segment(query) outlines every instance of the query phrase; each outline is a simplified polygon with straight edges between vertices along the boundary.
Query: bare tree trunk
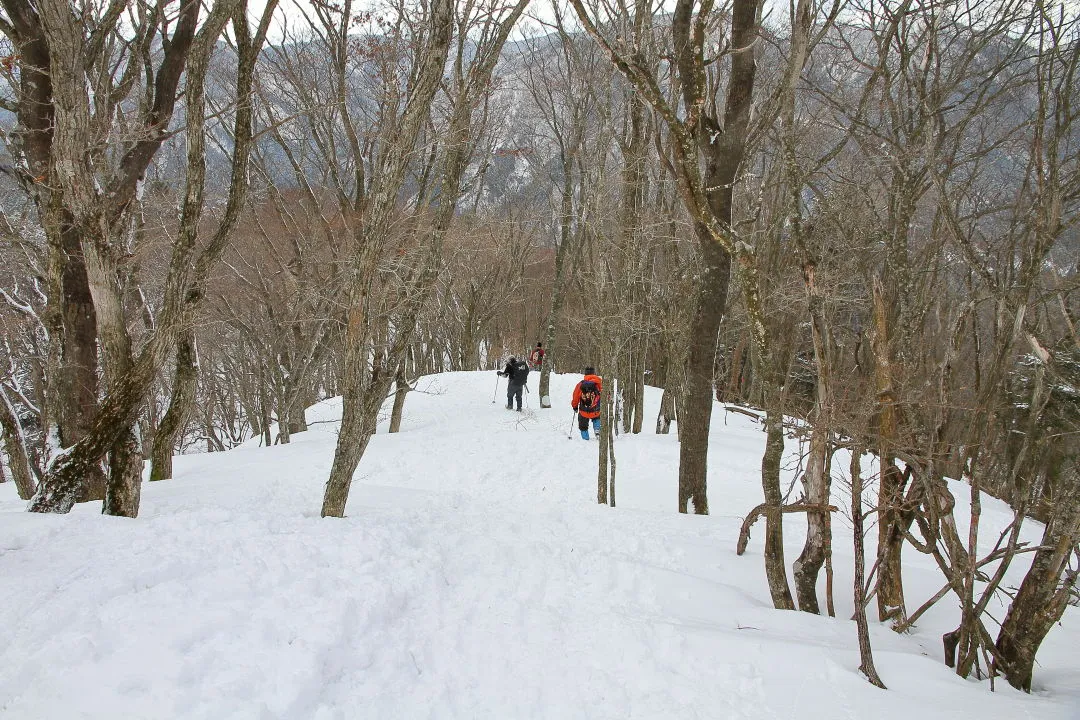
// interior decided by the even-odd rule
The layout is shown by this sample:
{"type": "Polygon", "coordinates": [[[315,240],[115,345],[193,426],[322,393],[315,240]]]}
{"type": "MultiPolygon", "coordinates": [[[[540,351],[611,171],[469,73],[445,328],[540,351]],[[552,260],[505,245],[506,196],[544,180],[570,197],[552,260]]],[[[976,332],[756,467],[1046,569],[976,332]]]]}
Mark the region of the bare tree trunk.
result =
{"type": "Polygon", "coordinates": [[[702,244],[702,268],[697,303],[697,310],[691,324],[689,355],[686,374],[687,394],[685,407],[680,408],[679,423],[680,454],[678,510],[683,513],[693,510],[696,514],[708,514],[707,479],[708,442],[713,404],[713,369],[717,334],[726,307],[730,268],[730,255],[716,244],[701,236],[708,231],[698,226],[699,240],[702,244]]]}
{"type": "Polygon", "coordinates": [[[3,435],[4,449],[8,457],[11,473],[16,484],[17,491],[21,500],[31,500],[35,491],[35,484],[23,434],[17,415],[9,401],[4,390],[0,387],[0,429],[3,435]]]}
{"type": "MultiPolygon", "coordinates": [[[[161,122],[167,123],[174,103],[176,84],[188,59],[187,98],[189,131],[189,180],[178,239],[174,242],[159,323],[130,367],[115,373],[89,433],[66,453],[55,459],[28,507],[33,512],[69,512],[83,479],[108,451],[115,453],[112,481],[106,495],[104,512],[134,516],[138,509],[139,479],[134,475],[136,455],[140,477],[142,456],[133,429],[156,377],[176,341],[181,319],[203,299],[209,273],[226,247],[247,191],[247,162],[251,137],[250,89],[254,63],[277,2],[268,2],[260,24],[257,44],[250,41],[244,0],[215,4],[201,30],[195,35],[200,6],[193,2],[183,4],[172,44],[165,50],[160,89],[164,90],[161,122]],[[201,208],[201,181],[192,182],[191,176],[201,177],[204,160],[200,150],[203,139],[203,81],[211,53],[226,23],[239,6],[240,21],[233,23],[238,49],[237,93],[238,103],[234,124],[234,154],[229,198],[216,232],[199,254],[195,254],[201,208]]],[[[110,355],[122,358],[126,333],[116,332],[122,311],[108,304],[120,296],[108,291],[117,280],[104,249],[92,243],[108,240],[99,236],[106,225],[93,223],[80,229],[85,232],[83,250],[94,252],[87,265],[91,287],[101,290],[101,298],[95,297],[99,326],[110,331],[100,339],[110,355]]],[[[120,165],[124,175],[108,199],[113,202],[133,199],[138,178],[165,138],[157,131],[150,140],[136,142],[120,165]]],[[[87,148],[78,146],[79,122],[72,116],[61,142],[58,123],[56,147],[60,160],[86,170],[81,155],[87,148]]],[[[83,31],[74,29],[76,20],[66,6],[50,6],[48,15],[60,44],[83,31]]],[[[57,92],[85,115],[89,101],[84,80],[65,77],[64,93],[57,92]]],[[[97,196],[85,197],[97,184],[76,182],[68,189],[91,210],[87,221],[102,220],[97,196]]],[[[110,205],[119,223],[125,207],[110,205]]],[[[79,58],[78,43],[64,51],[79,58]]]]}
{"type": "MultiPolygon", "coordinates": [[[[616,459],[614,449],[614,422],[604,422],[601,427],[600,447],[601,458],[606,456],[608,465],[607,469],[608,481],[608,500],[610,508],[616,507],[616,459]]],[[[609,406],[608,412],[614,409],[609,406]]],[[[610,394],[608,404],[611,405],[610,394]]]]}
{"type": "Polygon", "coordinates": [[[267,386],[265,369],[260,362],[259,375],[259,415],[261,428],[262,444],[267,447],[273,445],[273,439],[271,431],[272,418],[271,403],[267,386]]]}
{"type": "MultiPolygon", "coordinates": [[[[807,465],[803,478],[804,494],[809,504],[823,508],[829,505],[830,430],[828,425],[831,373],[831,345],[822,305],[823,300],[815,278],[815,262],[808,248],[803,221],[802,198],[805,182],[796,154],[797,134],[795,111],[795,93],[809,54],[810,30],[813,22],[812,3],[807,0],[798,0],[792,30],[788,71],[781,98],[780,116],[782,127],[783,174],[786,187],[786,212],[790,236],[802,254],[803,276],[811,324],[817,376],[815,405],[809,420],[812,427],[807,465]]],[[[807,512],[807,535],[803,550],[794,564],[795,584],[800,610],[820,614],[816,589],[819,572],[828,554],[827,546],[830,541],[830,513],[824,510],[807,512]]],[[[831,591],[828,595],[831,610],[831,591]]]]}
{"type": "Polygon", "coordinates": [[[288,416],[288,423],[290,436],[297,433],[307,432],[308,428],[306,419],[306,409],[308,404],[302,396],[301,398],[291,404],[288,416]]]}
{"type": "Polygon", "coordinates": [[[322,517],[343,517],[353,473],[365,451],[370,439],[375,433],[375,424],[371,419],[377,416],[377,408],[374,413],[365,407],[365,402],[371,402],[372,392],[366,397],[359,394],[359,382],[348,380],[348,374],[361,371],[350,363],[346,368],[345,391],[343,395],[343,416],[330,477],[326,484],[323,501],[322,517]]]}
{"type": "Polygon", "coordinates": [[[194,328],[189,321],[184,323],[177,344],[172,398],[168,409],[157,429],[152,449],[150,481],[164,480],[173,478],[173,456],[179,435],[183,430],[194,404],[198,380],[197,353],[195,342],[194,328]]]}
{"type": "MultiPolygon", "coordinates": [[[[803,275],[807,294],[817,372],[817,382],[815,404],[810,420],[812,426],[809,455],[803,481],[808,502],[819,507],[828,507],[831,490],[831,458],[829,414],[831,403],[832,363],[832,343],[822,306],[823,300],[815,280],[814,264],[808,260],[804,262],[803,275]]],[[[823,564],[831,553],[831,520],[828,512],[808,512],[807,536],[803,551],[793,567],[800,610],[816,613],[820,612],[816,592],[817,577],[823,564]]],[[[831,606],[831,591],[828,595],[831,606]]],[[[831,584],[831,572],[828,579],[831,584]]]]}
{"type": "MultiPolygon", "coordinates": [[[[820,610],[816,592],[818,574],[825,561],[828,512],[808,511],[807,516],[807,538],[802,552],[793,565],[797,598],[800,610],[817,614],[820,610]]],[[[828,429],[822,424],[815,424],[812,431],[806,470],[803,477],[804,491],[808,503],[825,508],[829,503],[829,481],[826,474],[828,447],[828,429]]]]}
{"type": "Polygon", "coordinates": [[[611,377],[608,383],[608,387],[602,395],[601,429],[598,440],[598,483],[597,488],[598,492],[597,499],[598,504],[607,504],[614,501],[609,492],[609,475],[608,470],[610,437],[613,425],[617,421],[614,417],[614,404],[613,399],[615,388],[615,378],[611,377]]]}
{"type": "Polygon", "coordinates": [[[880,688],[886,689],[874,666],[865,606],[865,563],[862,500],[863,482],[861,472],[861,460],[862,448],[857,445],[852,450],[850,469],[852,490],[851,501],[851,511],[853,527],[854,551],[854,594],[855,614],[861,663],[860,670],[867,678],[870,683],[880,688]]]}
{"type": "Polygon", "coordinates": [[[674,391],[669,387],[669,383],[665,383],[661,401],[660,410],[657,417],[656,434],[669,434],[671,424],[675,417],[675,410],[674,391]]]}
{"type": "MultiPolygon", "coordinates": [[[[81,241],[57,191],[39,183],[49,177],[53,165],[54,145],[57,123],[53,96],[54,36],[47,32],[42,17],[47,8],[22,0],[4,0],[3,6],[10,23],[6,31],[21,56],[16,127],[13,136],[26,164],[27,183],[37,204],[48,243],[49,300],[44,320],[49,330],[51,362],[57,363],[49,374],[46,396],[62,448],[70,448],[89,431],[98,404],[98,367],[95,314],[82,257],[81,241]]],[[[99,465],[90,467],[75,492],[77,501],[100,500],[105,496],[105,477],[99,465]]]]}
{"type": "Polygon", "coordinates": [[[410,389],[406,378],[404,365],[402,362],[399,366],[395,375],[396,393],[390,422],[389,433],[395,433],[399,432],[403,414],[403,410],[407,394],[410,389]]]}
{"type": "Polygon", "coordinates": [[[465,59],[464,36],[459,41],[456,78],[458,94],[454,97],[446,155],[441,176],[441,200],[433,220],[424,259],[408,281],[406,310],[396,320],[394,342],[376,353],[365,388],[368,343],[375,328],[386,319],[373,318],[368,296],[378,258],[374,251],[387,228],[421,127],[428,119],[433,99],[439,86],[453,36],[456,5],[450,0],[437,0],[428,7],[425,41],[405,108],[390,139],[380,174],[374,179],[358,241],[348,299],[348,320],[345,333],[343,419],[334,460],[324,495],[322,517],[343,517],[352,476],[374,431],[378,412],[416,331],[418,316],[437,279],[443,241],[461,193],[461,179],[471,153],[470,134],[472,115],[490,81],[497,59],[512,27],[526,6],[526,0],[489,19],[487,42],[475,50],[471,63],[465,59]],[[468,64],[467,79],[460,71],[468,64]]]}
{"type": "MultiPolygon", "coordinates": [[[[68,449],[87,434],[98,407],[99,378],[96,313],[88,282],[85,264],[78,234],[70,229],[60,233],[62,250],[52,253],[63,258],[60,264],[61,280],[59,284],[60,324],[58,336],[62,350],[57,376],[58,387],[54,387],[47,395],[58,405],[54,410],[61,449],[68,449]]],[[[90,469],[77,493],[77,502],[104,500],[106,489],[106,476],[99,465],[90,469]]]]}
{"type": "MultiPolygon", "coordinates": [[[[132,345],[124,311],[121,278],[111,260],[101,249],[106,246],[107,238],[94,237],[94,229],[83,229],[85,267],[90,288],[94,298],[98,329],[97,334],[105,363],[107,385],[110,392],[127,376],[133,367],[132,345]]],[[[109,472],[103,514],[130,517],[137,516],[142,472],[144,461],[135,431],[138,413],[134,413],[127,428],[117,429],[113,445],[108,454],[109,472]]]]}
{"type": "Polygon", "coordinates": [[[902,575],[901,554],[903,546],[903,535],[899,529],[902,520],[902,507],[904,495],[904,480],[892,454],[898,433],[898,412],[888,345],[890,330],[884,289],[875,278],[874,287],[874,329],[872,344],[875,360],[875,374],[879,403],[878,430],[880,478],[879,487],[877,602],[880,621],[893,620],[902,622],[906,617],[902,575]]]}
{"type": "Polygon", "coordinates": [[[767,577],[773,604],[776,609],[795,609],[787,578],[783,542],[783,506],[780,485],[780,468],[784,447],[782,413],[768,408],[765,422],[766,430],[766,448],[762,458],[761,473],[766,509],[766,521],[764,557],[767,577]]]}
{"type": "Polygon", "coordinates": [[[110,469],[107,492],[102,512],[107,515],[135,518],[138,514],[141,495],[142,473],[144,462],[140,445],[132,427],[128,427],[113,444],[109,453],[110,469]]]}
{"type": "Polygon", "coordinates": [[[749,339],[746,333],[740,333],[731,358],[730,372],[726,387],[723,393],[724,401],[731,403],[746,401],[741,392],[744,378],[743,369],[745,364],[746,351],[749,339]]]}
{"type": "Polygon", "coordinates": [[[376,359],[369,382],[364,386],[371,327],[379,321],[370,316],[369,291],[378,258],[376,248],[388,224],[407,165],[422,126],[427,121],[431,103],[439,84],[451,43],[454,21],[454,4],[446,0],[438,0],[429,6],[426,21],[429,30],[425,44],[417,58],[419,63],[409,98],[390,138],[382,172],[372,179],[372,187],[366,203],[364,225],[359,229],[349,285],[343,366],[343,416],[330,475],[326,484],[321,513],[322,517],[344,517],[352,477],[371,437],[375,432],[376,418],[383,397],[393,379],[382,364],[386,357],[376,359]]]}
{"type": "MultiPolygon", "coordinates": [[[[572,247],[575,234],[572,230],[573,220],[573,155],[563,158],[563,170],[564,174],[560,210],[560,241],[556,251],[554,273],[550,304],[547,317],[544,345],[546,349],[541,368],[538,389],[541,408],[551,408],[550,389],[550,375],[552,371],[554,358],[557,320],[561,312],[566,292],[566,281],[570,270],[568,266],[572,253],[572,247]]],[[[578,147],[575,142],[572,152],[576,153],[578,147]]]]}
{"type": "Polygon", "coordinates": [[[633,434],[640,434],[642,430],[643,422],[644,399],[645,395],[644,370],[645,370],[644,361],[645,355],[642,351],[637,366],[637,371],[633,378],[633,384],[635,400],[635,409],[631,431],[633,434]]]}
{"type": "Polygon", "coordinates": [[[1030,693],[1036,653],[1048,633],[1061,619],[1067,606],[1074,595],[1079,570],[1069,567],[1070,560],[1079,552],[1077,545],[1080,538],[1080,470],[1074,457],[1063,462],[1058,461],[1046,481],[1051,487],[1051,494],[1057,498],[1045,527],[1039,548],[1001,625],[995,645],[996,666],[1014,688],[1030,693]]]}
{"type": "MultiPolygon", "coordinates": [[[[28,508],[34,512],[69,512],[75,501],[75,495],[82,479],[90,468],[96,467],[104,455],[114,449],[122,454],[130,451],[124,436],[134,425],[145,397],[170,348],[171,338],[159,328],[149,345],[140,354],[139,359],[116,387],[111,388],[96,417],[92,431],[56,460],[38,488],[28,508]]],[[[118,486],[117,498],[110,506],[121,510],[127,500],[138,495],[118,486]]]]}
{"type": "Polygon", "coordinates": [[[671,165],[682,200],[693,221],[701,249],[698,301],[691,327],[685,408],[680,406],[680,457],[678,511],[687,513],[692,503],[695,513],[707,514],[707,454],[713,395],[713,371],[717,333],[726,306],[732,253],[737,247],[731,225],[733,189],[747,150],[756,66],[754,50],[759,29],[758,0],[735,0],[730,9],[730,71],[725,99],[721,105],[714,86],[707,80],[709,72],[704,45],[713,6],[702,6],[696,18],[697,3],[692,0],[677,0],[671,22],[674,57],[686,120],[682,119],[663,92],[653,68],[644,66],[638,53],[629,53],[623,40],[606,33],[609,19],[601,10],[587,8],[583,0],[570,0],[583,27],[665,123],[670,133],[671,165]]]}

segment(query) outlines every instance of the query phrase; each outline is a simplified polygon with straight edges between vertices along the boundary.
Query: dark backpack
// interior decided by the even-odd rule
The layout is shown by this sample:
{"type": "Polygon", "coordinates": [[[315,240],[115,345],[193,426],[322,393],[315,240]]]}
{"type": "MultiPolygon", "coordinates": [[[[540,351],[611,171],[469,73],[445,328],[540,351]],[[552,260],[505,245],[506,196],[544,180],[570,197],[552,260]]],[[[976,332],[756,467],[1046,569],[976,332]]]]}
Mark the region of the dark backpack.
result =
{"type": "Polygon", "coordinates": [[[512,380],[515,384],[524,385],[526,384],[529,372],[529,368],[525,362],[522,362],[516,366],[512,374],[512,380]]]}
{"type": "Polygon", "coordinates": [[[589,380],[583,380],[580,384],[580,397],[578,409],[582,411],[590,412],[598,409],[599,403],[600,391],[595,381],[589,380]]]}

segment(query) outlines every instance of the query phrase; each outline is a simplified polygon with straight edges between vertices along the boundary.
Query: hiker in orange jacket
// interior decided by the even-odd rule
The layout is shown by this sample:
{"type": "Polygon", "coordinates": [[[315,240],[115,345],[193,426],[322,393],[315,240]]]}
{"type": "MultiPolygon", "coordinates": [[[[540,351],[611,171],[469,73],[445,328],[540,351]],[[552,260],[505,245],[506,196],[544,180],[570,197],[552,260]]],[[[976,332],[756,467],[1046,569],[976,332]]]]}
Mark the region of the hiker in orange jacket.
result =
{"type": "Polygon", "coordinates": [[[572,399],[572,408],[577,412],[579,429],[583,439],[589,440],[589,425],[591,421],[594,434],[598,437],[601,427],[600,423],[602,380],[592,367],[586,367],[583,379],[574,388],[572,399]]]}

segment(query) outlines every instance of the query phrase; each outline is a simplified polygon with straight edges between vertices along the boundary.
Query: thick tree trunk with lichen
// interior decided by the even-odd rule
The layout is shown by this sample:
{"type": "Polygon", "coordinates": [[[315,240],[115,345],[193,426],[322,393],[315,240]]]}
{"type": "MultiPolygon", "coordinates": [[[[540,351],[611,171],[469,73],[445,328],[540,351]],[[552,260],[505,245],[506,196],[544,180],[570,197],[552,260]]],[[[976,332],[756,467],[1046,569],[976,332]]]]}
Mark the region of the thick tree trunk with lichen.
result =
{"type": "MultiPolygon", "coordinates": [[[[17,124],[12,136],[26,164],[20,178],[38,205],[46,235],[49,296],[44,319],[50,334],[50,351],[56,364],[47,380],[46,398],[61,448],[70,448],[89,431],[98,403],[98,365],[95,310],[87,281],[80,239],[59,195],[52,189],[53,143],[56,127],[52,71],[54,54],[50,46],[57,41],[55,32],[47,33],[40,14],[46,10],[25,0],[4,0],[3,6],[11,25],[9,36],[16,46],[20,60],[17,124]]],[[[77,501],[102,500],[105,494],[105,477],[101,467],[90,467],[76,492],[77,501]]]]}
{"type": "Polygon", "coordinates": [[[22,429],[15,411],[2,388],[0,388],[0,431],[3,437],[4,449],[8,457],[9,466],[19,497],[24,500],[29,500],[34,494],[35,486],[29,458],[22,429]]]}
{"type": "MultiPolygon", "coordinates": [[[[52,323],[51,332],[60,339],[60,361],[53,386],[47,391],[56,418],[58,438],[62,449],[69,448],[87,434],[98,407],[99,386],[97,320],[78,234],[71,229],[58,233],[62,247],[49,253],[58,260],[50,263],[50,268],[60,272],[61,280],[52,283],[53,293],[61,307],[60,312],[47,311],[47,316],[58,315],[57,322],[52,323]]],[[[104,500],[106,491],[106,477],[101,466],[90,468],[77,493],[77,502],[104,500]]]]}
{"type": "MultiPolygon", "coordinates": [[[[42,203],[42,223],[48,234],[63,230],[79,233],[97,318],[99,339],[109,360],[109,389],[86,435],[52,462],[28,509],[35,512],[68,512],[84,479],[110,452],[111,472],[103,511],[133,517],[138,511],[142,457],[134,430],[152,384],[175,343],[182,318],[200,303],[210,271],[226,247],[244,201],[251,134],[250,90],[255,60],[276,2],[270,1],[263,16],[257,43],[251,43],[244,0],[216,3],[196,35],[201,5],[192,1],[183,3],[158,67],[155,101],[148,112],[146,133],[126,148],[107,192],[103,194],[87,156],[90,97],[82,75],[52,77],[57,102],[69,111],[58,115],[50,148],[49,167],[56,171],[49,201],[42,203]],[[121,235],[140,177],[164,141],[185,66],[187,70],[188,177],[178,236],[173,245],[160,318],[137,358],[132,356],[119,291],[120,276],[110,241],[121,235]],[[225,211],[213,237],[196,254],[205,165],[203,83],[210,56],[225,25],[238,8],[240,20],[234,23],[238,63],[232,178],[225,211]]],[[[93,43],[83,35],[84,29],[64,3],[42,2],[39,7],[55,66],[79,67],[93,43]]],[[[153,37],[157,29],[142,28],[153,37]]],[[[5,8],[19,0],[4,0],[5,8]]]]}
{"type": "MultiPolygon", "coordinates": [[[[110,388],[89,433],[66,452],[55,458],[31,501],[29,509],[34,512],[68,512],[74,504],[82,479],[90,469],[98,466],[102,457],[114,449],[121,454],[121,464],[126,462],[125,453],[142,455],[130,447],[134,437],[127,437],[136,421],[147,394],[170,349],[174,337],[159,327],[151,342],[141,353],[137,361],[119,384],[110,388]]],[[[124,509],[130,500],[138,501],[137,490],[124,484],[132,478],[117,476],[116,498],[110,507],[124,509]]]]}
{"type": "Polygon", "coordinates": [[[107,515],[136,518],[140,507],[142,475],[144,460],[139,442],[132,427],[128,426],[114,442],[109,453],[109,476],[106,496],[102,512],[107,515]]]}

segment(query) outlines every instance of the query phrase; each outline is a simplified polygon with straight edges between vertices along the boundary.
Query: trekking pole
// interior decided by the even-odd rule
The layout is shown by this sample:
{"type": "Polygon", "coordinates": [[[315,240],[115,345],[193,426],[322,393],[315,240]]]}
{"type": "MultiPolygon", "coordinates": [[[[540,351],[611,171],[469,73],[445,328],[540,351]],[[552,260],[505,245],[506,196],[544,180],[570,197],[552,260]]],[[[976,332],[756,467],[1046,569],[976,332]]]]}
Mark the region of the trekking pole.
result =
{"type": "Polygon", "coordinates": [[[525,405],[526,409],[529,409],[529,390],[527,385],[524,386],[525,398],[525,405]]]}
{"type": "Polygon", "coordinates": [[[498,392],[499,375],[497,374],[494,392],[493,393],[493,397],[491,402],[494,404],[496,401],[497,392],[498,392]]]}
{"type": "Polygon", "coordinates": [[[573,440],[573,433],[574,427],[576,423],[577,417],[577,410],[572,408],[572,421],[570,431],[568,435],[568,439],[573,440]]]}

